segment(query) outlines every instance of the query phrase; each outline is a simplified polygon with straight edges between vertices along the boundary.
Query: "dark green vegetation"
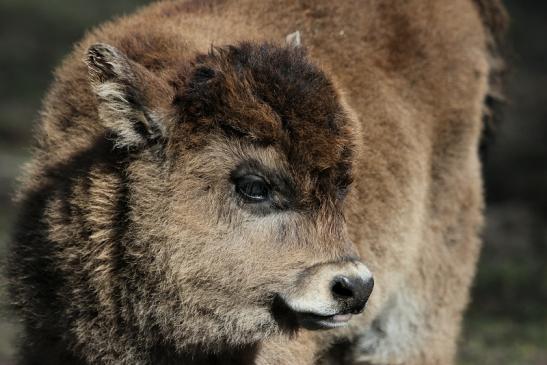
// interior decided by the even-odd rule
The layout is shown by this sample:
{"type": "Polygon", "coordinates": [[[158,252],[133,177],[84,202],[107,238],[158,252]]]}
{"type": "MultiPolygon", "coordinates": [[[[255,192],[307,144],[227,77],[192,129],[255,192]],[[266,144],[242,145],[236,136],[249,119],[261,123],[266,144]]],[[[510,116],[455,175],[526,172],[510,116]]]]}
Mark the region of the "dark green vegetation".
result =
{"type": "MultiPolygon", "coordinates": [[[[488,200],[488,226],[485,232],[485,244],[469,313],[461,340],[461,364],[547,365],[547,223],[547,145],[545,141],[547,130],[547,47],[545,42],[547,6],[544,2],[506,1],[514,21],[509,40],[514,49],[510,61],[513,65],[508,80],[508,95],[510,103],[489,147],[485,161],[486,188],[488,200]]],[[[16,186],[15,178],[19,173],[21,164],[28,158],[32,126],[37,118],[40,101],[52,79],[52,71],[77,40],[81,38],[86,29],[114,16],[129,12],[148,1],[142,0],[92,1],[78,0],[0,0],[0,128],[0,257],[4,257],[9,228],[15,213],[10,199],[16,186]]],[[[11,364],[17,327],[9,314],[3,313],[0,322],[0,365],[11,364]]]]}

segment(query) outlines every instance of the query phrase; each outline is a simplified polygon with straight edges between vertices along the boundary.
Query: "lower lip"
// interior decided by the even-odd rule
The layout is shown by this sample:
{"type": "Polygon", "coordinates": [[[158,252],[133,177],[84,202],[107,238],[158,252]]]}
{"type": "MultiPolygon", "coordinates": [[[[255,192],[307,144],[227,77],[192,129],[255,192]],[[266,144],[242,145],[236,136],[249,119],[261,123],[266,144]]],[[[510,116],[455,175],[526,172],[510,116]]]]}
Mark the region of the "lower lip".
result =
{"type": "Polygon", "coordinates": [[[322,319],[319,319],[318,322],[320,324],[327,328],[334,328],[343,326],[347,324],[352,317],[352,315],[350,314],[345,314],[343,315],[336,315],[322,319]]]}
{"type": "Polygon", "coordinates": [[[330,316],[325,316],[311,315],[307,314],[305,318],[301,318],[301,323],[307,327],[320,328],[328,329],[333,328],[341,327],[347,324],[352,317],[352,314],[341,314],[330,316]]]}

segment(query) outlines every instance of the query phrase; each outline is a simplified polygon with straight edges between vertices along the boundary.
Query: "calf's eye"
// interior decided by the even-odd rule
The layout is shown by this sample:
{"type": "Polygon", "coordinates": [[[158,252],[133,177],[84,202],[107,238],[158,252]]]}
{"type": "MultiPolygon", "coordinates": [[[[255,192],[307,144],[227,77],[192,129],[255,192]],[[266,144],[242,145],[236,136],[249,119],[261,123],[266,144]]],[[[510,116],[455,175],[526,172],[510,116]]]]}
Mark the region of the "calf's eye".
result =
{"type": "Polygon", "coordinates": [[[262,202],[266,201],[270,199],[270,187],[267,183],[262,177],[254,175],[246,175],[241,177],[236,178],[234,182],[237,193],[249,202],[256,203],[262,202]]]}

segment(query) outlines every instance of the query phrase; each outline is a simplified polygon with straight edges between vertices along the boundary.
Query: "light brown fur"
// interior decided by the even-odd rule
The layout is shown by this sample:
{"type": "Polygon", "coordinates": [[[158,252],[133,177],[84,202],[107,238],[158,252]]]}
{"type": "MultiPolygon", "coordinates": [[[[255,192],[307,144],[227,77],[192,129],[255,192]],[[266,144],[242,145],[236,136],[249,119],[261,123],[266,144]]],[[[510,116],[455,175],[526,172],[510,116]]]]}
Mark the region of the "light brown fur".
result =
{"type": "Polygon", "coordinates": [[[181,361],[198,363],[249,362],[263,365],[333,363],[444,365],[453,363],[460,324],[480,247],[483,203],[478,148],[484,105],[492,75],[493,32],[506,21],[497,1],[444,0],[378,1],[192,1],[160,2],[90,32],[63,63],[44,105],[36,150],[21,188],[22,219],[39,221],[48,243],[37,250],[30,245],[35,236],[25,232],[16,238],[10,272],[15,305],[25,319],[27,339],[22,359],[29,364],[48,356],[51,363],[142,364],[181,361]],[[299,273],[309,266],[358,256],[374,274],[375,288],[364,313],[352,320],[347,328],[319,331],[281,328],[273,319],[268,306],[274,293],[290,291],[299,273]],[[328,80],[312,89],[318,96],[305,105],[288,105],[299,124],[287,135],[277,109],[240,86],[259,87],[251,83],[241,84],[226,47],[208,53],[212,46],[238,45],[241,41],[282,43],[286,35],[298,30],[310,61],[326,72],[328,80]],[[257,160],[269,169],[291,176],[297,183],[295,209],[272,215],[253,214],[233,202],[228,174],[241,160],[257,160]],[[209,98],[188,91],[199,67],[211,68],[225,79],[209,98]],[[120,52],[111,77],[96,67],[92,57],[102,57],[102,47],[94,54],[86,51],[96,43],[113,45],[120,52]],[[343,205],[333,197],[334,186],[348,175],[354,180],[343,205]],[[203,114],[212,109],[196,102],[228,99],[223,118],[203,114]],[[126,126],[136,121],[155,138],[151,145],[126,126]],[[51,270],[45,284],[27,272],[38,264],[51,270]],[[137,102],[123,99],[129,87],[137,94],[137,102]],[[342,348],[343,356],[328,356],[330,349],[342,348]],[[51,332],[51,342],[38,340],[51,332]],[[242,138],[219,132],[226,129],[242,138]]]}

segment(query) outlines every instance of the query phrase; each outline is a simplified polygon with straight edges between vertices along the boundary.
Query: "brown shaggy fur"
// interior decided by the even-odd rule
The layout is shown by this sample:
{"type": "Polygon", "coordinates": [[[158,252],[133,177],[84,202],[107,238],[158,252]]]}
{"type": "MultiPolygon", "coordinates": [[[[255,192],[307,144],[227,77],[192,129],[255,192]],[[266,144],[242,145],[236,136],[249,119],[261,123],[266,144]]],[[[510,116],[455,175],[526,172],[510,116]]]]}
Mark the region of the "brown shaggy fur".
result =
{"type": "Polygon", "coordinates": [[[25,331],[20,364],[302,364],[331,363],[451,365],[479,249],[483,206],[478,148],[485,97],[497,93],[496,73],[500,70],[497,46],[508,21],[499,0],[387,0],[361,1],[297,0],[255,1],[190,0],[157,2],[131,16],[108,23],[88,34],[61,66],[44,104],[33,160],[28,166],[18,198],[21,208],[8,267],[13,304],[23,320],[25,331]],[[305,271],[318,265],[340,265],[358,258],[370,268],[377,283],[364,313],[339,330],[315,331],[286,325],[276,314],[277,294],[294,292],[305,271]],[[270,206],[246,204],[233,188],[234,173],[257,172],[277,188],[270,206]],[[304,48],[282,45],[286,35],[299,30],[304,48]]]}

